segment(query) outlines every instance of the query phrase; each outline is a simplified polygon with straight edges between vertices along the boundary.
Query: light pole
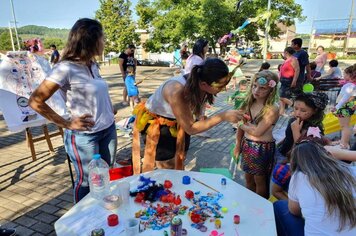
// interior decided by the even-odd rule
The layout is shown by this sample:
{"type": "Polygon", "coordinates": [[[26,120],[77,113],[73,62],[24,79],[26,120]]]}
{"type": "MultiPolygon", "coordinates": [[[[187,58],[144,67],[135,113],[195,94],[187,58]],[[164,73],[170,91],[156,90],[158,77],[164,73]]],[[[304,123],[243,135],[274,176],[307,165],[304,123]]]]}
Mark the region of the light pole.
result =
{"type": "Polygon", "coordinates": [[[13,3],[13,0],[10,0],[12,10],[12,14],[13,16],[15,33],[17,42],[18,50],[22,49],[20,47],[20,46],[18,34],[17,29],[17,24],[15,14],[13,3]]]}
{"type": "Polygon", "coordinates": [[[9,30],[11,41],[13,51],[15,51],[14,41],[13,38],[11,26],[11,24],[9,21],[9,30]]]}
{"type": "MultiPolygon", "coordinates": [[[[266,20],[265,28],[265,32],[264,44],[263,55],[263,61],[265,62],[267,58],[267,51],[268,47],[267,46],[268,42],[269,26],[269,20],[270,16],[269,14],[266,20]]],[[[271,4],[271,0],[268,0],[268,5],[267,10],[268,14],[270,12],[271,4]]]]}
{"type": "Polygon", "coordinates": [[[350,13],[349,19],[347,32],[344,43],[343,55],[346,56],[347,54],[347,50],[350,36],[352,28],[353,11],[354,7],[354,0],[352,0],[351,8],[350,13]]]}

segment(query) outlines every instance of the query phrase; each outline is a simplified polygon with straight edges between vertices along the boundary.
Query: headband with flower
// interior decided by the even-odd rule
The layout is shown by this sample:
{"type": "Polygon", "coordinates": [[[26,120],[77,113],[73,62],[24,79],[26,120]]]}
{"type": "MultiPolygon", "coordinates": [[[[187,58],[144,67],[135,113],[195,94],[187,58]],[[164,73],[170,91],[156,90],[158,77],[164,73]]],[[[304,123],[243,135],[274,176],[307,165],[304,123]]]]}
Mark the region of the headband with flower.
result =
{"type": "Polygon", "coordinates": [[[261,77],[256,80],[258,84],[259,83],[261,85],[267,85],[272,88],[274,88],[275,87],[277,83],[273,80],[272,79],[268,81],[269,80],[264,77],[261,77]]]}

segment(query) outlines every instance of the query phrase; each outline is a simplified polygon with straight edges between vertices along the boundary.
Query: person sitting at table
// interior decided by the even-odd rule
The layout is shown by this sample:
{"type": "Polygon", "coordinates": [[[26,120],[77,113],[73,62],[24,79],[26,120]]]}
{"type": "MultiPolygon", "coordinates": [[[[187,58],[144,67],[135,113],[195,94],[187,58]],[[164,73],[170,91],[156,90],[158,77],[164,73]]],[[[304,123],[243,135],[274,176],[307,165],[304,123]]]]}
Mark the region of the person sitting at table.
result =
{"type": "Polygon", "coordinates": [[[288,195],[289,201],[283,200],[274,203],[274,209],[278,236],[289,235],[350,235],[356,235],[356,168],[333,158],[321,145],[309,140],[305,141],[303,140],[295,146],[292,152],[291,166],[292,176],[290,182],[288,195]]]}
{"type": "Polygon", "coordinates": [[[77,175],[74,190],[74,201],[78,202],[89,193],[88,170],[88,165],[94,154],[101,154],[102,159],[106,161],[110,167],[113,165],[115,159],[117,144],[117,137],[113,109],[108,90],[108,86],[104,79],[100,76],[98,67],[94,57],[102,55],[104,48],[104,37],[102,25],[98,21],[86,18],[82,18],[76,22],[69,33],[68,40],[61,59],[56,65],[53,70],[32,94],[29,100],[29,105],[37,112],[60,127],[65,128],[64,141],[65,148],[75,168],[77,175]],[[58,89],[65,98],[71,116],[70,120],[60,116],[45,103],[58,89]]]}
{"type": "Polygon", "coordinates": [[[155,166],[158,168],[169,168],[184,169],[183,163],[185,154],[189,147],[190,135],[196,134],[209,129],[218,124],[224,121],[233,122],[237,122],[243,115],[241,111],[230,110],[219,113],[206,119],[197,120],[201,113],[206,103],[212,104],[215,95],[223,90],[230,80],[234,72],[229,73],[229,69],[223,61],[216,58],[204,60],[203,64],[194,66],[190,74],[171,78],[162,84],[148,100],[146,103],[141,103],[135,108],[136,120],[134,125],[132,151],[132,158],[135,174],[140,173],[141,169],[139,133],[143,134],[143,139],[145,143],[145,148],[142,168],[142,172],[153,170],[155,166]]]}
{"type": "MultiPolygon", "coordinates": [[[[272,195],[269,200],[274,203],[277,200],[288,200],[288,192],[291,175],[290,166],[290,162],[291,150],[287,155],[286,160],[276,164],[273,171],[272,176],[272,195]]],[[[315,142],[323,146],[327,145],[331,143],[329,139],[324,136],[322,136],[320,132],[316,133],[309,129],[305,135],[300,137],[297,143],[302,140],[307,141],[315,142]]]]}

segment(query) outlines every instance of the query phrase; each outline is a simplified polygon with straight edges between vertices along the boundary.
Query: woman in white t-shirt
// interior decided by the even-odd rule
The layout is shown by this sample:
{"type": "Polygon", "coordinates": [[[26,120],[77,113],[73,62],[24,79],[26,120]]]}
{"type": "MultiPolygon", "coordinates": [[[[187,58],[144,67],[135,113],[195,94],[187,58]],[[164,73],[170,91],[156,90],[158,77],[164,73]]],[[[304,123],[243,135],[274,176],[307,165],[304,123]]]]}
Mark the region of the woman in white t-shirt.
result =
{"type": "Polygon", "coordinates": [[[191,72],[192,68],[196,65],[201,65],[203,62],[205,58],[206,53],[207,53],[209,48],[208,43],[208,41],[204,39],[198,39],[195,43],[193,47],[193,52],[188,58],[186,62],[186,65],[184,70],[184,74],[187,74],[191,72]]]}
{"type": "Polygon", "coordinates": [[[52,71],[32,94],[29,101],[29,105],[37,112],[49,120],[61,127],[65,128],[64,142],[66,151],[70,158],[75,168],[77,175],[74,188],[74,201],[77,202],[89,193],[88,169],[88,165],[94,154],[101,154],[102,159],[106,161],[110,167],[113,165],[115,159],[117,144],[117,138],[112,104],[109,96],[107,82],[100,76],[98,67],[94,57],[102,55],[104,47],[104,37],[102,25],[97,21],[92,19],[82,18],[77,21],[72,28],[69,34],[68,40],[60,62],[55,65],[52,71]],[[59,115],[46,104],[46,100],[54,94],[58,90],[65,100],[67,105],[68,110],[71,115],[70,119],[65,119],[59,115]]]}
{"type": "Polygon", "coordinates": [[[320,145],[314,142],[309,141],[303,141],[296,145],[292,152],[291,169],[293,174],[290,182],[288,195],[289,201],[277,201],[274,205],[275,215],[278,235],[328,235],[332,236],[337,235],[343,235],[347,236],[356,235],[356,172],[355,168],[335,159],[320,145]]]}

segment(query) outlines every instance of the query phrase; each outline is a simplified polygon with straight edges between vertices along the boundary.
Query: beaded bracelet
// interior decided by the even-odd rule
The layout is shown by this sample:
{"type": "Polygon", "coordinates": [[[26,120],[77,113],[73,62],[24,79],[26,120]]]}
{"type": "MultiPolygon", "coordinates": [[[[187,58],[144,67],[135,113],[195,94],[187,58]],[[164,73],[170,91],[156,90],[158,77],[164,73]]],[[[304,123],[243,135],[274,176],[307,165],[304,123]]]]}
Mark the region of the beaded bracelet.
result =
{"type": "Polygon", "coordinates": [[[242,120],[237,123],[237,127],[240,127],[245,124],[244,123],[242,120]]]}

